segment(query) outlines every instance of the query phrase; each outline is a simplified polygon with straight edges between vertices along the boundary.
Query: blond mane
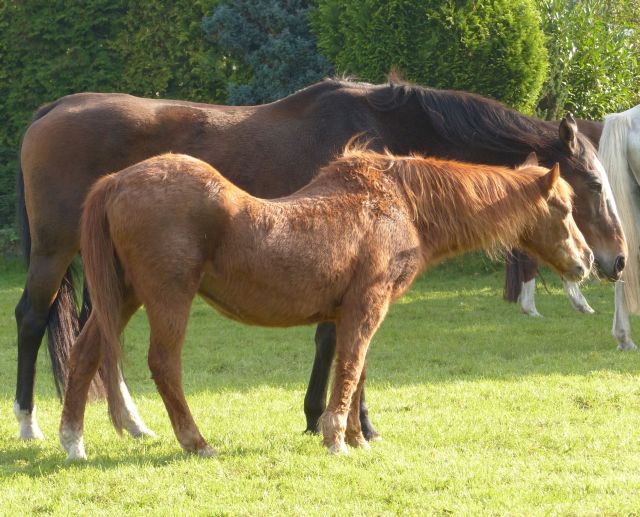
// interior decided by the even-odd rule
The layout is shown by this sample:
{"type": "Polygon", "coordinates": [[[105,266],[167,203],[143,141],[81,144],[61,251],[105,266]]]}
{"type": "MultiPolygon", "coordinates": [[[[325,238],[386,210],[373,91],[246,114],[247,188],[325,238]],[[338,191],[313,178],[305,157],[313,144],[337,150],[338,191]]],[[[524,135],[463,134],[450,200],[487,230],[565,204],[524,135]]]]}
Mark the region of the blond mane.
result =
{"type": "Polygon", "coordinates": [[[622,277],[624,288],[624,294],[628,310],[632,313],[640,314],[640,258],[638,252],[640,244],[640,237],[638,233],[638,216],[640,209],[635,193],[638,189],[638,185],[628,163],[626,155],[627,141],[631,125],[629,116],[631,110],[621,113],[606,116],[603,132],[600,140],[598,153],[601,162],[608,175],[618,213],[630,252],[626,264],[622,277]]]}

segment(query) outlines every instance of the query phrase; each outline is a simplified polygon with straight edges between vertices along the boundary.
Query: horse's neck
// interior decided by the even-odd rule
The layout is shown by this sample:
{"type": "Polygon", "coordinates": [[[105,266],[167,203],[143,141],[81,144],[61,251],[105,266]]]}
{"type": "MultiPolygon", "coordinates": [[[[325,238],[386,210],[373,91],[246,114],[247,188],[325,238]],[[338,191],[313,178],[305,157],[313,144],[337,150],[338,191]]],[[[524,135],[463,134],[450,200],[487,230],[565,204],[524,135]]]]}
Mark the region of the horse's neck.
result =
{"type": "Polygon", "coordinates": [[[519,238],[526,228],[541,215],[543,205],[539,189],[534,181],[524,184],[515,184],[500,174],[487,172],[488,176],[477,179],[470,183],[460,180],[460,173],[451,176],[456,179],[446,185],[447,195],[435,195],[433,190],[425,190],[423,204],[425,211],[417,220],[418,228],[423,236],[427,261],[445,258],[478,248],[509,247],[517,244],[519,238]]]}

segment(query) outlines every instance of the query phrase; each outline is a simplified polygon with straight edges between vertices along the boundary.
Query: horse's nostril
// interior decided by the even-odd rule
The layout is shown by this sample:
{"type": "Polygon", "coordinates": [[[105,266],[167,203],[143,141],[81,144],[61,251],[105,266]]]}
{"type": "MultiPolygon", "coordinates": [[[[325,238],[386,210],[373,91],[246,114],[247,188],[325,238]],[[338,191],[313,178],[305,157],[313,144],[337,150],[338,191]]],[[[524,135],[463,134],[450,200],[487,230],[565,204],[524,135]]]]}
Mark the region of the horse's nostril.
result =
{"type": "Polygon", "coordinates": [[[624,268],[626,264],[626,260],[624,255],[619,255],[616,259],[614,264],[614,268],[617,273],[621,273],[624,268]]]}
{"type": "Polygon", "coordinates": [[[581,276],[584,276],[585,270],[583,266],[579,265],[575,268],[577,275],[581,276]]]}

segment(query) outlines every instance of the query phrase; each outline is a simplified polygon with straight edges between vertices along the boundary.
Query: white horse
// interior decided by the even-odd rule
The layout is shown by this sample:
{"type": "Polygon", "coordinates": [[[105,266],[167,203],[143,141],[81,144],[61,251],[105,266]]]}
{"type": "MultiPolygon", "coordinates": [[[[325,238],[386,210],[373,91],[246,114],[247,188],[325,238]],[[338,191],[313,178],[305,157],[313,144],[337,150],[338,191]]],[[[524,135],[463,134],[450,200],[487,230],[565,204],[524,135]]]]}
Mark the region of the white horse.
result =
{"type": "Polygon", "coordinates": [[[618,209],[619,216],[627,241],[629,251],[627,262],[620,281],[616,282],[615,291],[615,307],[612,333],[617,341],[619,350],[628,350],[637,348],[630,335],[629,314],[640,314],[640,142],[640,105],[624,112],[607,116],[599,147],[600,160],[609,174],[612,190],[618,209]]]}

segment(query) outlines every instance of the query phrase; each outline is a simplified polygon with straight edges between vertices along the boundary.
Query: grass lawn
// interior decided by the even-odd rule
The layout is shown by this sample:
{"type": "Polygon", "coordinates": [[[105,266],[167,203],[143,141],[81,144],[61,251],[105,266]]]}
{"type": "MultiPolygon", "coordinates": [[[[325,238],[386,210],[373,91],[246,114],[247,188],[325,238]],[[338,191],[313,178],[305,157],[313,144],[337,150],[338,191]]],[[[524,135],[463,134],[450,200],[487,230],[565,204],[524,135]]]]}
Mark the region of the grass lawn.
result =
{"type": "MultiPolygon", "coordinates": [[[[39,421],[46,438],[43,442],[21,443],[12,411],[16,356],[13,310],[21,292],[24,275],[15,265],[0,267],[0,515],[51,514],[112,515],[250,515],[283,514],[317,515],[384,514],[597,515],[628,514],[640,511],[640,354],[617,352],[610,331],[613,308],[613,286],[589,283],[583,291],[597,313],[588,317],[571,310],[554,275],[546,274],[550,294],[538,288],[538,307],[545,319],[531,319],[501,300],[502,272],[485,259],[469,257],[442,265],[424,275],[407,296],[395,304],[369,350],[368,397],[372,421],[384,438],[368,452],[356,450],[343,457],[328,456],[317,436],[304,435],[303,397],[313,356],[313,327],[278,330],[247,327],[222,319],[199,300],[194,306],[184,356],[184,384],[190,406],[203,434],[220,454],[214,459],[191,458],[181,451],[145,364],[148,333],[143,310],[138,313],[126,333],[125,373],[141,414],[158,439],[119,438],[110,426],[104,402],[92,404],[87,411],[85,439],[89,462],[66,465],[57,435],[61,407],[55,396],[47,355],[41,352],[36,393],[39,421]]],[[[636,338],[640,339],[640,324],[634,319],[636,338]]]]}

